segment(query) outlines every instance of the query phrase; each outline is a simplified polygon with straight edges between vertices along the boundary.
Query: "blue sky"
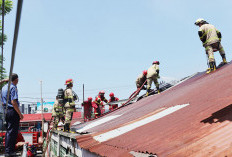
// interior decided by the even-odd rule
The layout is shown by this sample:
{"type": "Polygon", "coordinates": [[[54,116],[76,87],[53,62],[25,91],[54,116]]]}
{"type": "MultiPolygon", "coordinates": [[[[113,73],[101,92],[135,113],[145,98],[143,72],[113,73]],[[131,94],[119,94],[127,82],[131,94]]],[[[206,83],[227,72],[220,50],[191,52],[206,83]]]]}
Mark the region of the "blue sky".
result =
{"type": "MultiPolygon", "coordinates": [[[[89,96],[95,97],[101,88],[105,90],[107,99],[110,92],[114,92],[121,99],[126,98],[136,89],[135,85],[135,81],[137,77],[144,69],[148,69],[154,60],[160,60],[160,72],[161,78],[174,78],[179,79],[199,71],[204,71],[207,67],[205,53],[197,34],[198,28],[193,24],[197,18],[204,18],[210,23],[216,26],[221,32],[223,37],[222,41],[227,57],[227,61],[231,60],[232,23],[231,18],[232,12],[231,8],[232,0],[217,1],[207,0],[203,1],[197,0],[193,1],[179,0],[110,0],[71,0],[67,1],[53,0],[24,0],[14,68],[14,72],[19,73],[20,81],[18,85],[20,101],[26,101],[35,102],[40,99],[29,99],[24,97],[40,98],[40,80],[43,80],[43,96],[46,101],[52,101],[56,94],[58,88],[65,88],[64,84],[66,79],[71,78],[74,80],[74,89],[82,100],[82,85],[85,84],[85,99],[89,96]]],[[[16,10],[18,1],[14,0],[14,7],[10,14],[5,16],[5,32],[8,37],[4,50],[4,55],[6,60],[4,64],[9,73],[16,10]]],[[[219,54],[215,53],[218,65],[221,61],[219,54]]]]}

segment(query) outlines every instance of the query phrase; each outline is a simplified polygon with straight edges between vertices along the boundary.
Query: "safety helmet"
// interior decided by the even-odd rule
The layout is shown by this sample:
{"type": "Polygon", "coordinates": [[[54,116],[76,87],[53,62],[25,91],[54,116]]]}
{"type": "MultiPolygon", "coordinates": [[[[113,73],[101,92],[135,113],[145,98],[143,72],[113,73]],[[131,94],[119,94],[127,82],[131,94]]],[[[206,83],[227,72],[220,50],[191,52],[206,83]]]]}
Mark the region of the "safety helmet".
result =
{"type": "Polygon", "coordinates": [[[112,91],[109,95],[110,97],[114,97],[114,93],[112,91]]]}
{"type": "Polygon", "coordinates": [[[88,101],[92,101],[92,97],[88,97],[88,101]]]}
{"type": "Polygon", "coordinates": [[[105,93],[104,89],[103,91],[102,89],[99,93],[100,95],[104,95],[105,93]]]}
{"type": "Polygon", "coordinates": [[[151,64],[158,64],[159,65],[160,64],[159,61],[155,61],[151,64]]]}
{"type": "Polygon", "coordinates": [[[67,85],[73,83],[73,80],[71,79],[67,79],[65,83],[65,85],[67,85]]]}
{"type": "Polygon", "coordinates": [[[196,20],[195,25],[198,25],[203,23],[206,22],[203,18],[200,18],[196,20]]]}
{"type": "Polygon", "coordinates": [[[144,70],[143,73],[144,76],[148,75],[147,74],[147,70],[144,70]]]}

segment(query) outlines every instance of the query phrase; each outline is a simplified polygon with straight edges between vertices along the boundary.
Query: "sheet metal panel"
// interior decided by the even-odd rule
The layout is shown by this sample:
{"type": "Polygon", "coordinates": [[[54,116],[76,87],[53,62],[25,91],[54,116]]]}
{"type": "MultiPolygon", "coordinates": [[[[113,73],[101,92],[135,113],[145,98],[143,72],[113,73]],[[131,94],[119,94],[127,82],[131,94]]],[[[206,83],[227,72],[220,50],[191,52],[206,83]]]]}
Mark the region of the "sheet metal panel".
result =
{"type": "MultiPolygon", "coordinates": [[[[173,88],[158,95],[148,97],[138,102],[120,109],[106,116],[117,115],[123,115],[108,122],[92,128],[86,131],[93,133],[91,135],[77,136],[77,142],[82,148],[87,149],[102,156],[108,156],[110,151],[110,156],[118,156],[127,154],[131,151],[140,152],[148,152],[162,156],[218,156],[231,154],[231,143],[232,136],[231,132],[232,128],[232,85],[231,81],[232,75],[232,65],[227,65],[210,74],[199,73],[190,79],[180,84],[173,88]],[[184,108],[164,117],[137,128],[131,131],[102,143],[94,140],[92,137],[117,128],[154,114],[161,111],[166,108],[187,103],[191,104],[184,108]]],[[[80,125],[77,129],[84,126],[80,125]]]]}

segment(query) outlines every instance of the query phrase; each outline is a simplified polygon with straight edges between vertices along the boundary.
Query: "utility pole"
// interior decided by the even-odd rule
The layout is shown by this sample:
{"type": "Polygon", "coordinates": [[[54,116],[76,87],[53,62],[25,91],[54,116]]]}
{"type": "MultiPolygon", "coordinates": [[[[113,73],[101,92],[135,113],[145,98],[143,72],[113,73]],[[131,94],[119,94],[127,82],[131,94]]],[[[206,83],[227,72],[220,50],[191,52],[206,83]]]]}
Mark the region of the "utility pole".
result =
{"type": "Polygon", "coordinates": [[[41,106],[42,120],[42,140],[44,136],[44,121],[43,108],[43,104],[42,91],[42,80],[40,81],[41,91],[41,106]]]}
{"type": "MultiPolygon", "coordinates": [[[[84,83],[83,85],[83,105],[84,103],[84,83]]],[[[85,121],[84,115],[83,114],[84,123],[85,121]]],[[[85,110],[83,112],[85,115],[85,110]]]]}
{"type": "Polygon", "coordinates": [[[83,85],[83,103],[84,101],[84,83],[83,85]]]}

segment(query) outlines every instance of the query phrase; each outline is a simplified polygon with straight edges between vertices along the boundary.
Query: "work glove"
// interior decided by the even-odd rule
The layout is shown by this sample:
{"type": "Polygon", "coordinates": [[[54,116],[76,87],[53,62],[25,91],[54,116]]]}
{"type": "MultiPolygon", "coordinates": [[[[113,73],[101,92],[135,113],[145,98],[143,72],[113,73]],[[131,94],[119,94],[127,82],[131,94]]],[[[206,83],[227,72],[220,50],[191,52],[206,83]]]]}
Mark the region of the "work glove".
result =
{"type": "Polygon", "coordinates": [[[74,95],[73,98],[74,101],[77,100],[77,95],[74,95]]]}

